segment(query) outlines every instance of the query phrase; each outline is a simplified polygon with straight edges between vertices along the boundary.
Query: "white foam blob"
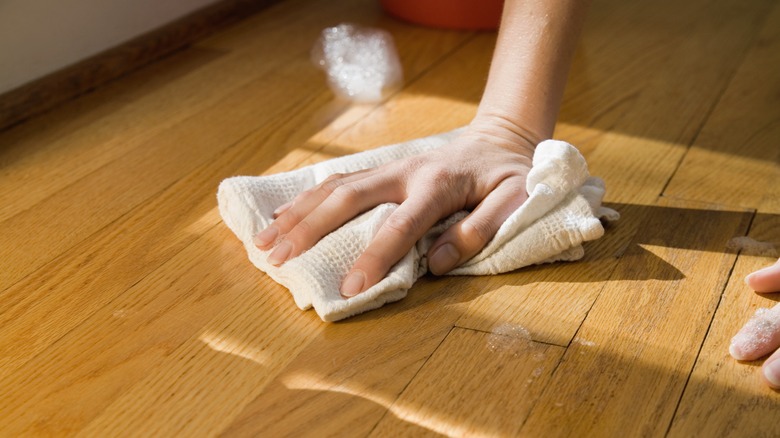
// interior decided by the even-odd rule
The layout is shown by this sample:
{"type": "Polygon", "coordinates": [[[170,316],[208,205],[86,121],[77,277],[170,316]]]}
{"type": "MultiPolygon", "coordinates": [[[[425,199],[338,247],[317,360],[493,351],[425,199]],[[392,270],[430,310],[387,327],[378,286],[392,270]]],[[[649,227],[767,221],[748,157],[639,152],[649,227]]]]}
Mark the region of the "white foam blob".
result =
{"type": "Polygon", "coordinates": [[[402,67],[391,35],[384,30],[359,26],[346,23],[324,29],[311,52],[312,61],[326,72],[329,85],[336,95],[349,100],[363,102],[371,102],[378,101],[389,92],[399,87],[402,81],[402,67]]]}

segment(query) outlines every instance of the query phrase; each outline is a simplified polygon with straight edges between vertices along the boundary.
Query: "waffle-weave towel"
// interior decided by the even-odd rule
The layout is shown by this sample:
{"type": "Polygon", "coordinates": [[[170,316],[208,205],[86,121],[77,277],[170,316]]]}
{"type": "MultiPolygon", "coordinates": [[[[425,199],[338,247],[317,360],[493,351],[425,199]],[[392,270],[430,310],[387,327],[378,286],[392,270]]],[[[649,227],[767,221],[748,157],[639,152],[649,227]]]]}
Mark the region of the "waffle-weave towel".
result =
{"type": "MultiPolygon", "coordinates": [[[[429,231],[379,283],[354,297],[345,300],[340,294],[341,282],[389,215],[397,208],[397,204],[382,204],[352,220],[323,238],[311,249],[277,268],[266,261],[269,251],[262,251],[253,244],[253,237],[273,221],[273,210],[290,201],[299,193],[316,185],[333,173],[347,173],[378,166],[391,161],[422,153],[449,143],[459,134],[457,130],[433,136],[333,159],[293,171],[262,177],[239,176],[226,179],[219,185],[218,196],[219,209],[225,223],[244,244],[250,261],[258,268],[289,289],[298,307],[305,309],[313,307],[323,321],[336,321],[402,299],[415,281],[427,272],[427,251],[442,232],[465,216],[467,212],[459,212],[442,221],[429,231]]],[[[598,178],[590,177],[585,160],[575,147],[562,141],[548,140],[537,145],[527,180],[528,200],[505,221],[495,236],[480,253],[453,271],[448,275],[484,275],[501,273],[540,263],[577,260],[584,255],[582,242],[600,238],[604,232],[600,219],[616,220],[618,213],[601,205],[605,184],[598,178]]]]}

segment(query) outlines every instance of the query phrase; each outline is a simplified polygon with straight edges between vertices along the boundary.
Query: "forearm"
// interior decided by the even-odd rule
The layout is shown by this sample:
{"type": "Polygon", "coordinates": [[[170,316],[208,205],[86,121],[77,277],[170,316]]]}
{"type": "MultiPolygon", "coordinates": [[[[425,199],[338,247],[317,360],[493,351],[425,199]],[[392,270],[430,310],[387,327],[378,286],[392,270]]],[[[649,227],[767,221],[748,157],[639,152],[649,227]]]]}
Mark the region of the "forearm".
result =
{"type": "Polygon", "coordinates": [[[551,137],[559,110],[569,69],[588,4],[588,0],[506,0],[500,29],[486,88],[475,119],[472,125],[479,130],[486,124],[498,124],[534,144],[551,137]]]}

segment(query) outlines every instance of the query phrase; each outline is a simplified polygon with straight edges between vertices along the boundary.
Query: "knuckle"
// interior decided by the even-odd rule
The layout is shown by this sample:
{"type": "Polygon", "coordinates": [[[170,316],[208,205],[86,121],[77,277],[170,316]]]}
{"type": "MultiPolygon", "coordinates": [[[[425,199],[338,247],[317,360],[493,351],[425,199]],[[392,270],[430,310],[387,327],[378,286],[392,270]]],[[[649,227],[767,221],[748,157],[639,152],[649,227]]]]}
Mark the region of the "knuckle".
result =
{"type": "Polygon", "coordinates": [[[320,188],[320,192],[321,191],[328,195],[332,194],[335,190],[343,185],[343,179],[339,178],[330,179],[330,176],[328,180],[324,180],[320,188]]]}
{"type": "Polygon", "coordinates": [[[397,212],[389,216],[383,226],[389,231],[402,236],[406,236],[416,234],[420,228],[420,223],[419,219],[405,213],[397,213],[397,212]]]}
{"type": "Polygon", "coordinates": [[[295,226],[303,219],[298,211],[293,208],[289,208],[285,213],[285,214],[275,221],[276,225],[279,227],[281,235],[295,226]]]}
{"type": "Polygon", "coordinates": [[[402,165],[407,171],[412,171],[421,168],[426,162],[425,157],[421,155],[414,155],[409,157],[398,163],[402,165]]]}
{"type": "Polygon", "coordinates": [[[311,237],[314,233],[314,229],[311,223],[305,219],[299,222],[290,233],[288,238],[293,239],[297,241],[311,237]]]}
{"type": "Polygon", "coordinates": [[[449,182],[452,178],[452,170],[446,167],[436,166],[428,171],[429,176],[431,180],[436,182],[443,183],[449,182]]]}
{"type": "Polygon", "coordinates": [[[436,165],[426,167],[423,180],[422,185],[427,192],[436,193],[438,198],[442,198],[450,200],[454,200],[460,196],[471,192],[473,188],[473,183],[471,178],[466,174],[457,169],[454,169],[443,166],[436,165]]]}
{"type": "Polygon", "coordinates": [[[341,185],[333,190],[332,195],[336,198],[343,203],[348,204],[352,204],[358,201],[360,197],[360,193],[359,189],[351,185],[341,185]]]}
{"type": "Polygon", "coordinates": [[[481,248],[491,240],[495,233],[495,229],[492,223],[488,220],[480,218],[473,218],[463,224],[461,228],[462,234],[467,245],[472,248],[477,247],[481,248]]]}
{"type": "Polygon", "coordinates": [[[335,181],[343,178],[345,174],[341,173],[336,173],[329,175],[324,181],[323,179],[323,183],[328,182],[335,181]]]}
{"type": "Polygon", "coordinates": [[[384,277],[394,263],[387,255],[376,251],[371,248],[368,248],[355,263],[354,269],[360,269],[365,273],[369,281],[373,282],[384,277]]]}
{"type": "Polygon", "coordinates": [[[296,250],[292,251],[297,254],[312,247],[321,236],[318,230],[308,221],[305,219],[294,226],[292,230],[284,236],[284,239],[290,242],[296,250]]]}

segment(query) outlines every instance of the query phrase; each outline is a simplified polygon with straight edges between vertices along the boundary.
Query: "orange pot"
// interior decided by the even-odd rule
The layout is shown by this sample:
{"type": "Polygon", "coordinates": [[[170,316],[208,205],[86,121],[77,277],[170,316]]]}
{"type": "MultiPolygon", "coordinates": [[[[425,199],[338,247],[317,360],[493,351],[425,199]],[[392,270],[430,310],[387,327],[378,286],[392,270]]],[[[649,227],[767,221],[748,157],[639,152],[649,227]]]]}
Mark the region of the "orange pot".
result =
{"type": "Polygon", "coordinates": [[[440,28],[466,30],[493,30],[498,28],[502,10],[503,0],[380,0],[381,5],[386,12],[395,17],[405,21],[426,26],[440,28]]]}

